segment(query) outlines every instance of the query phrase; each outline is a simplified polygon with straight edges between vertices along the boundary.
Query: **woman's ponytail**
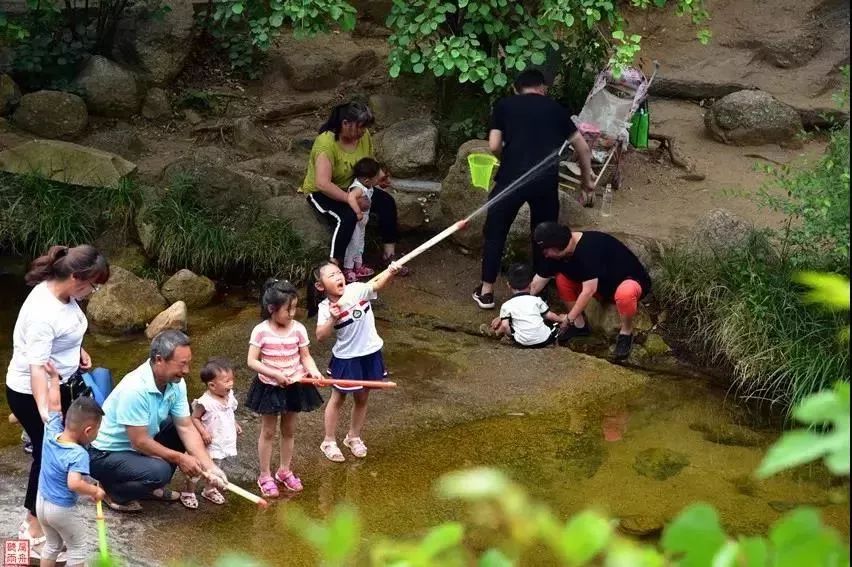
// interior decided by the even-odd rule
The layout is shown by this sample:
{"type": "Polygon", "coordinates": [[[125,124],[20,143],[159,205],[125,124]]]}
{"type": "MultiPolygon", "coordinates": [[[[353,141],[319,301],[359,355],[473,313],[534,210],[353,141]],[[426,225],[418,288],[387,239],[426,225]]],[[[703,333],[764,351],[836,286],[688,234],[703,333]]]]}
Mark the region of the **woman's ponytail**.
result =
{"type": "Polygon", "coordinates": [[[109,265],[105,257],[92,246],[85,244],[71,248],[63,245],[54,245],[43,255],[34,260],[25,276],[25,282],[32,287],[46,280],[64,280],[74,275],[77,279],[89,281],[95,284],[105,283],[108,279],[110,274],[109,265]]]}

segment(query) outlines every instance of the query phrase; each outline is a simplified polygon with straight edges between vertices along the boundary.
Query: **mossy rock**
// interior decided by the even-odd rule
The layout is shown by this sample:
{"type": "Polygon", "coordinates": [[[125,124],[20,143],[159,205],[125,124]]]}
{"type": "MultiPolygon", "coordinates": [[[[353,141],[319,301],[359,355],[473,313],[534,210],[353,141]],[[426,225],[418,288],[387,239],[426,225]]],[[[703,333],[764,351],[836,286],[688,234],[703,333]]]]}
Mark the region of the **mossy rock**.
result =
{"type": "Polygon", "coordinates": [[[660,448],[649,448],[637,454],[634,464],[634,469],[639,475],[659,480],[666,480],[680,473],[681,470],[689,464],[689,460],[686,454],[671,450],[660,448]]]}
{"type": "Polygon", "coordinates": [[[742,426],[730,423],[721,423],[698,422],[690,424],[690,429],[703,433],[704,439],[713,443],[729,446],[752,447],[760,446],[763,440],[762,436],[758,433],[742,426]]]}
{"type": "Polygon", "coordinates": [[[650,358],[655,358],[667,355],[671,353],[671,349],[669,346],[661,336],[655,333],[649,333],[647,336],[643,345],[646,356],[650,358]]]}
{"type": "Polygon", "coordinates": [[[131,245],[118,248],[113,251],[108,251],[108,259],[111,265],[120,267],[138,276],[143,277],[148,273],[149,261],[142,248],[136,245],[131,245]]]}
{"type": "Polygon", "coordinates": [[[565,441],[556,452],[555,457],[561,462],[560,468],[569,478],[580,479],[588,479],[593,477],[604,463],[605,453],[602,439],[597,429],[589,429],[579,432],[571,432],[564,436],[565,441]]]}
{"type": "Polygon", "coordinates": [[[659,535],[661,533],[665,523],[663,519],[657,517],[645,515],[633,515],[623,517],[619,519],[618,529],[622,532],[628,535],[638,537],[651,537],[659,535]]]}

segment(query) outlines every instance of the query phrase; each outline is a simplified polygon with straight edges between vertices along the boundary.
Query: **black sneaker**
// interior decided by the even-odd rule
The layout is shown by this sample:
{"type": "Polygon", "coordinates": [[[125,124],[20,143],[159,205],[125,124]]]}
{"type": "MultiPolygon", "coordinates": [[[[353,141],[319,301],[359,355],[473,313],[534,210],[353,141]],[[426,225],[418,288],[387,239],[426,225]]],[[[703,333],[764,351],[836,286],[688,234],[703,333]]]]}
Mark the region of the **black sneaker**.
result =
{"type": "Polygon", "coordinates": [[[481,309],[493,309],[495,306],[494,297],[493,293],[489,293],[481,294],[481,285],[476,287],[472,295],[474,300],[481,309]]]}
{"type": "Polygon", "coordinates": [[[577,327],[571,323],[565,329],[561,330],[557,337],[557,341],[559,345],[566,346],[574,337],[586,337],[591,335],[591,331],[587,321],[586,321],[583,327],[577,327]]]}
{"type": "Polygon", "coordinates": [[[616,343],[613,355],[614,360],[621,361],[627,359],[631,351],[633,342],[633,335],[626,335],[619,333],[617,337],[616,343]]]}

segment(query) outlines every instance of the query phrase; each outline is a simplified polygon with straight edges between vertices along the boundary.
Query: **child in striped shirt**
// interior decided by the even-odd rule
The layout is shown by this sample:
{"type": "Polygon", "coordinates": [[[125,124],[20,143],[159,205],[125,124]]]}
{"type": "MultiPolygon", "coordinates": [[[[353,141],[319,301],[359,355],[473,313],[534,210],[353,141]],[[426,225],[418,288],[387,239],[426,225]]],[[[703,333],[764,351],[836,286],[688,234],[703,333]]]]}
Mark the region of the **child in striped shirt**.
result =
{"type": "Polygon", "coordinates": [[[251,334],[247,365],[257,373],[247,393],[246,406],[262,417],[258,447],[260,466],[258,485],[264,497],[278,497],[279,493],[276,482],[294,493],[303,489],[301,481],[291,470],[295,431],[298,413],[315,410],[322,405],[323,399],[314,385],[300,384],[299,380],[307,375],[317,379],[322,377],[308,349],[309,342],[306,328],[295,319],[298,290],[288,281],[268,280],[265,285],[261,301],[261,315],[264,320],[254,328],[251,334]],[[275,474],[270,473],[274,438],[280,426],[280,465],[275,474]]]}

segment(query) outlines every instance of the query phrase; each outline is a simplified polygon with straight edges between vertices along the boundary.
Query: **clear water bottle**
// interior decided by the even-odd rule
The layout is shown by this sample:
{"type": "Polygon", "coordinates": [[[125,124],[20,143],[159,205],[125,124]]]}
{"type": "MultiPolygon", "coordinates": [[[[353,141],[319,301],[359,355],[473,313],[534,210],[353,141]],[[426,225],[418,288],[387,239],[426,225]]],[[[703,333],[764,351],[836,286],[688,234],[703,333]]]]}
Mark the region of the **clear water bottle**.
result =
{"type": "Polygon", "coordinates": [[[613,195],[611,184],[607,184],[603,193],[601,205],[600,213],[602,217],[608,217],[612,215],[613,195]]]}

